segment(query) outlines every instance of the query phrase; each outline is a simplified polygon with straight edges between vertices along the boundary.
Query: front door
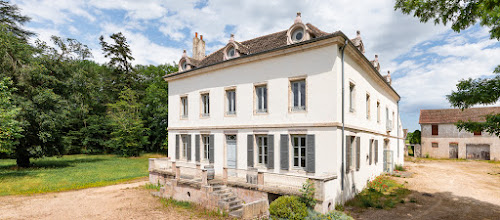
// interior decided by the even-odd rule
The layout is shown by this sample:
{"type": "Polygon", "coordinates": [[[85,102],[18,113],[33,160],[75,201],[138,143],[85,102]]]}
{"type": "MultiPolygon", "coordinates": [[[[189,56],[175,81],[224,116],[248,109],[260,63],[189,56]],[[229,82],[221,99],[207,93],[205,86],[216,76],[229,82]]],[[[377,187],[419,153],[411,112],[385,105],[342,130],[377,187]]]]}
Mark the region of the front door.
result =
{"type": "Polygon", "coordinates": [[[227,156],[227,168],[234,169],[236,168],[237,161],[236,142],[236,135],[226,135],[227,156]]]}
{"type": "Polygon", "coordinates": [[[458,144],[456,143],[450,143],[449,146],[449,158],[452,159],[457,159],[458,157],[458,144]]]}

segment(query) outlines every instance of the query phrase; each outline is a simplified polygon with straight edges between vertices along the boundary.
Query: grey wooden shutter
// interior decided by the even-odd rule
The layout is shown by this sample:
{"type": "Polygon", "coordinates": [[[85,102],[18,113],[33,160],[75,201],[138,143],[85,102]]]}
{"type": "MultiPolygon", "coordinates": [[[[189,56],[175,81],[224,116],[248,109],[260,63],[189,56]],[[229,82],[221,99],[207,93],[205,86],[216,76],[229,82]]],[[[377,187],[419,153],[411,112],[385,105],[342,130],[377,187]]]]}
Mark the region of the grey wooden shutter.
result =
{"type": "Polygon", "coordinates": [[[378,140],[375,140],[375,147],[374,145],[375,151],[375,164],[379,163],[378,162],[378,140]]]}
{"type": "Polygon", "coordinates": [[[346,136],[346,172],[348,173],[350,171],[351,165],[351,147],[352,143],[351,142],[351,136],[346,136]]]}
{"type": "Polygon", "coordinates": [[[179,147],[180,135],[177,134],[176,136],[175,149],[176,153],[175,151],[175,157],[176,159],[180,159],[180,151],[179,147]]]}
{"type": "Polygon", "coordinates": [[[209,161],[210,163],[214,163],[214,157],[215,159],[214,150],[214,136],[213,134],[209,136],[209,161]]]}
{"type": "Polygon", "coordinates": [[[281,134],[280,137],[280,168],[283,170],[288,170],[289,168],[289,141],[288,139],[289,135],[287,134],[281,134]]]}
{"type": "Polygon", "coordinates": [[[373,139],[370,139],[369,142],[369,165],[373,164],[372,163],[372,157],[373,159],[372,151],[373,143],[373,139]]]}
{"type": "Polygon", "coordinates": [[[268,161],[267,168],[270,169],[274,169],[274,135],[268,135],[268,161]]]}
{"type": "Polygon", "coordinates": [[[313,135],[307,135],[306,138],[306,171],[309,172],[314,173],[315,171],[315,136],[313,135]]]}
{"type": "Polygon", "coordinates": [[[200,162],[200,135],[195,135],[195,158],[196,162],[200,162]]]}
{"type": "Polygon", "coordinates": [[[192,153],[191,144],[191,135],[187,135],[187,160],[190,161],[191,161],[191,151],[192,153]]]}
{"type": "Polygon", "coordinates": [[[247,137],[247,166],[249,167],[253,167],[254,165],[254,152],[253,135],[251,134],[250,133],[247,137]]]}
{"type": "Polygon", "coordinates": [[[360,167],[360,137],[357,137],[356,140],[356,171],[359,171],[360,167]]]}

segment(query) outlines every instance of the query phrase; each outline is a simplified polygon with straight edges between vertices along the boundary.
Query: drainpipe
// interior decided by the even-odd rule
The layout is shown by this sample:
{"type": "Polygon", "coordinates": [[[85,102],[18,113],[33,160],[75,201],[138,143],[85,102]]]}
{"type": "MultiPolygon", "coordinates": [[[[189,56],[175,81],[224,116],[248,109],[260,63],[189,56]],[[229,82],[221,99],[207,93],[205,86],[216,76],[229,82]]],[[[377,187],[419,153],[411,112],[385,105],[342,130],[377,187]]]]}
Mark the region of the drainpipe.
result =
{"type": "MultiPolygon", "coordinates": [[[[399,161],[400,155],[400,145],[399,147],[400,138],[399,140],[400,135],[399,122],[400,118],[399,105],[399,101],[401,100],[398,100],[397,103],[397,129],[396,127],[397,131],[397,149],[398,155],[397,157],[399,161]]],[[[404,148],[403,151],[404,153],[404,148]]]]}
{"type": "Polygon", "coordinates": [[[342,161],[341,170],[342,168],[341,177],[341,186],[342,192],[344,191],[345,167],[345,83],[344,62],[344,55],[345,47],[346,47],[348,43],[348,39],[346,39],[344,44],[341,49],[341,58],[342,68],[341,72],[342,78],[342,139],[341,145],[342,147],[342,161]]]}

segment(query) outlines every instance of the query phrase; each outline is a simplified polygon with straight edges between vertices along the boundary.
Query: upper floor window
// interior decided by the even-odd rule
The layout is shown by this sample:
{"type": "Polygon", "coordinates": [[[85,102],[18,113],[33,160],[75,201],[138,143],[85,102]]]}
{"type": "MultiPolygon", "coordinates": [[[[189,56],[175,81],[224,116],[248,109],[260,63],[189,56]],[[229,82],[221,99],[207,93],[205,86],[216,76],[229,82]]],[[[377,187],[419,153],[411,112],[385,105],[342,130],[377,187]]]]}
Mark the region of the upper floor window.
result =
{"type": "Polygon", "coordinates": [[[349,90],[349,100],[350,112],[354,112],[355,108],[354,102],[355,100],[355,85],[352,83],[350,83],[349,90]]]}
{"type": "Polygon", "coordinates": [[[201,96],[202,106],[202,116],[209,116],[210,114],[210,102],[209,95],[207,92],[206,94],[202,94],[201,96]]]}
{"type": "Polygon", "coordinates": [[[292,81],[291,83],[292,103],[292,110],[305,110],[306,108],[306,88],[305,80],[298,80],[296,81],[292,81]]]}
{"type": "Polygon", "coordinates": [[[260,164],[267,165],[268,157],[268,136],[266,135],[258,135],[260,136],[256,136],[257,141],[258,157],[258,163],[260,164]]]}
{"type": "Polygon", "coordinates": [[[229,58],[233,58],[235,55],[235,49],[234,47],[230,47],[227,51],[227,57],[229,58]]]}
{"type": "Polygon", "coordinates": [[[233,89],[229,90],[226,90],[226,103],[227,109],[226,114],[231,115],[237,114],[236,113],[236,91],[233,89]]]}
{"type": "Polygon", "coordinates": [[[184,61],[183,62],[181,65],[181,67],[183,71],[186,70],[187,70],[187,63],[188,62],[184,61]]]}
{"type": "Polygon", "coordinates": [[[438,135],[438,125],[432,125],[432,135],[438,135]]]}
{"type": "Polygon", "coordinates": [[[304,29],[302,28],[296,28],[293,32],[291,37],[293,42],[298,42],[302,41],[302,40],[304,37],[304,29]]]}
{"type": "Polygon", "coordinates": [[[380,103],[381,102],[377,101],[377,123],[380,123],[380,116],[381,118],[380,114],[381,110],[380,109],[380,103]]]}
{"type": "Polygon", "coordinates": [[[369,119],[370,119],[370,95],[368,94],[366,94],[366,118],[369,119]]]}
{"type": "Polygon", "coordinates": [[[395,126],[395,113],[396,112],[392,111],[392,122],[391,120],[392,124],[392,128],[396,127],[395,126]]]}
{"type": "Polygon", "coordinates": [[[265,85],[263,86],[257,86],[255,87],[256,95],[256,102],[257,100],[256,106],[256,110],[258,113],[262,113],[267,112],[267,86],[265,85]]]}
{"type": "Polygon", "coordinates": [[[187,118],[188,116],[188,99],[186,95],[185,97],[181,97],[181,117],[183,118],[187,118]]]}

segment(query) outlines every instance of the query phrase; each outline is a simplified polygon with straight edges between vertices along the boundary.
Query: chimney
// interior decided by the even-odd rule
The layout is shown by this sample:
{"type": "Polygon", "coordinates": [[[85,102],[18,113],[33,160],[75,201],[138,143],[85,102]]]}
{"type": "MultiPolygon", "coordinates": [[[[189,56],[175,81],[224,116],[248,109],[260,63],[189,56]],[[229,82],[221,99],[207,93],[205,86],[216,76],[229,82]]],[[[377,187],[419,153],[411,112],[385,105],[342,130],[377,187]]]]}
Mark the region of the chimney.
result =
{"type": "Polygon", "coordinates": [[[296,19],[295,17],[294,23],[302,23],[301,16],[301,12],[297,12],[296,19]]]}
{"type": "Polygon", "coordinates": [[[200,60],[202,60],[205,56],[205,43],[201,34],[200,37],[202,38],[198,38],[198,34],[199,33],[195,32],[195,36],[193,39],[193,59],[200,60]]]}

